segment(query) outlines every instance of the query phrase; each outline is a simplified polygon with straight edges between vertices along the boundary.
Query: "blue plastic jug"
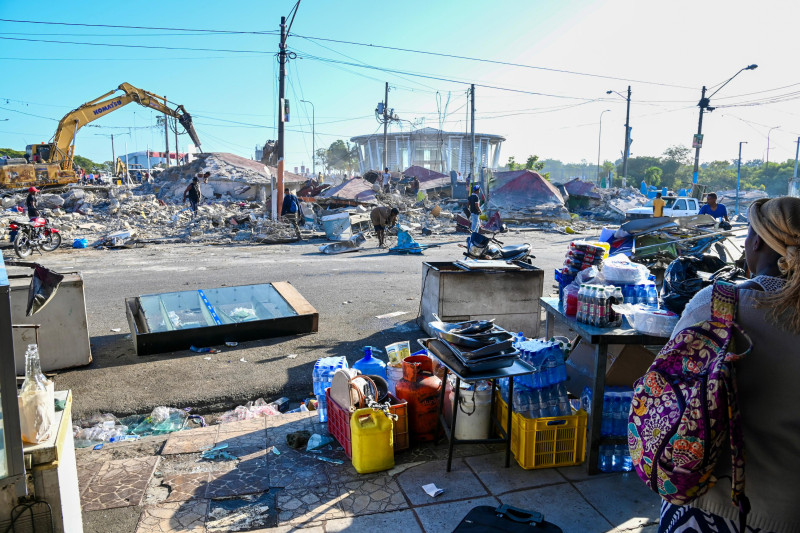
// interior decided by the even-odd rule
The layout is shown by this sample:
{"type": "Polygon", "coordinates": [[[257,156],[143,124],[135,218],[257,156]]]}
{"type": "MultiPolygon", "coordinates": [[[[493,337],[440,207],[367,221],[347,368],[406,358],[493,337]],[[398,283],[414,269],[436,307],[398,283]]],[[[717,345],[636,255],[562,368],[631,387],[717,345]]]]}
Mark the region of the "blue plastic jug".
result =
{"type": "Polygon", "coordinates": [[[386,369],[386,363],[372,356],[372,347],[368,346],[364,348],[365,357],[353,364],[353,367],[361,372],[361,374],[368,375],[377,375],[385,379],[387,378],[386,369]]]}

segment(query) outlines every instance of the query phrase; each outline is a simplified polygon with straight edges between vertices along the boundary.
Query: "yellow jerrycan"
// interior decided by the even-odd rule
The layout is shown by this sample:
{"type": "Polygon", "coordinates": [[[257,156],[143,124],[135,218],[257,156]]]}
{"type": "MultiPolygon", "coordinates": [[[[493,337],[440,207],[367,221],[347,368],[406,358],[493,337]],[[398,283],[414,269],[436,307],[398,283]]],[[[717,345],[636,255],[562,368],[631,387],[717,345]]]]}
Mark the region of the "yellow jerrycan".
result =
{"type": "Polygon", "coordinates": [[[358,473],[363,474],[391,469],[395,466],[393,443],[393,421],[383,412],[367,408],[355,410],[350,419],[352,448],[352,463],[358,473]]]}

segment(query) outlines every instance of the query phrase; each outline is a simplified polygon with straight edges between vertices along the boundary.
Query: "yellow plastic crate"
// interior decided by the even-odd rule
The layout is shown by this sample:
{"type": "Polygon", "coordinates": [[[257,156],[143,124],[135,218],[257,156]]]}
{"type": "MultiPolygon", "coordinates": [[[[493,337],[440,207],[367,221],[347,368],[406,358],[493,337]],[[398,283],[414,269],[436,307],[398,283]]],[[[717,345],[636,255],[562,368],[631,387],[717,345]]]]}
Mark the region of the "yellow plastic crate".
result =
{"type": "MultiPolygon", "coordinates": [[[[512,414],[511,450],[519,465],[525,469],[546,468],[579,465],[584,461],[586,440],[587,412],[581,410],[570,416],[529,419],[517,413],[512,414]]],[[[497,390],[495,405],[495,415],[499,418],[501,426],[505,431],[507,425],[508,407],[497,390]]]]}

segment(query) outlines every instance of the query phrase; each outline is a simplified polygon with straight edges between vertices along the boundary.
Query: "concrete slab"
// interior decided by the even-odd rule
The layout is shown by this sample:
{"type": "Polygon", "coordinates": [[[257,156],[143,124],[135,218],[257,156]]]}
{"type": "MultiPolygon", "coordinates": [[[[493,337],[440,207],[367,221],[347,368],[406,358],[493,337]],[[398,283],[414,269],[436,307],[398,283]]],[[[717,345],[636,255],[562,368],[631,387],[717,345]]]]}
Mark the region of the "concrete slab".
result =
{"type": "Polygon", "coordinates": [[[422,523],[426,532],[442,532],[451,531],[456,527],[472,508],[480,505],[499,506],[499,501],[493,497],[481,497],[454,502],[437,504],[418,508],[414,510],[422,523]]]}
{"type": "Polygon", "coordinates": [[[535,510],[543,513],[546,520],[559,526],[565,531],[598,532],[605,532],[613,529],[613,525],[596,511],[592,507],[575,488],[567,484],[563,484],[504,494],[498,497],[502,503],[530,510],[535,510]]]}
{"type": "Polygon", "coordinates": [[[398,475],[397,481],[412,505],[418,505],[467,498],[474,498],[488,495],[478,479],[461,459],[453,459],[451,472],[446,472],[446,461],[433,461],[421,466],[412,468],[398,475]],[[435,483],[437,487],[445,490],[442,494],[434,498],[430,497],[421,487],[430,483],[435,483]]]}
{"type": "Polygon", "coordinates": [[[110,524],[114,524],[114,528],[118,531],[125,532],[133,532],[136,528],[142,509],[140,506],[126,507],[93,511],[85,511],[82,513],[84,533],[108,533],[110,530],[110,524]]]}
{"type": "Polygon", "coordinates": [[[477,475],[490,492],[495,495],[510,491],[560,483],[566,483],[566,479],[554,469],[524,470],[512,459],[510,468],[505,468],[505,452],[496,453],[465,458],[464,460],[477,475]]]}
{"type": "Polygon", "coordinates": [[[579,482],[574,484],[578,491],[607,519],[617,527],[634,528],[658,522],[660,509],[660,498],[643,484],[635,473],[630,472],[624,474],[579,482]]]}
{"type": "Polygon", "coordinates": [[[375,514],[331,520],[326,523],[326,529],[327,533],[333,533],[346,531],[350,533],[373,533],[379,531],[399,531],[405,533],[414,533],[423,531],[419,526],[413,512],[409,510],[375,514]]]}

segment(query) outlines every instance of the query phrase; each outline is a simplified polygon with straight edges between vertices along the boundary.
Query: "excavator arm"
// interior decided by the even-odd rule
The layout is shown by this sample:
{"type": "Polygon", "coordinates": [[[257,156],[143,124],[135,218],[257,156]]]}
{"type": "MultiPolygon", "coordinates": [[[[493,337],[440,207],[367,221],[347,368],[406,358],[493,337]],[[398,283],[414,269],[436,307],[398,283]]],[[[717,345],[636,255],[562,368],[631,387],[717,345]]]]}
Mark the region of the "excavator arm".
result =
{"type": "Polygon", "coordinates": [[[201,144],[194,129],[191,116],[181,104],[174,109],[168,106],[165,98],[133,86],[127,83],[122,83],[118,88],[80,106],[63,117],[59,123],[57,130],[53,138],[48,163],[58,163],[62,170],[71,170],[74,153],[75,138],[78,130],[89,123],[110,113],[132,102],[148,107],[177,119],[186,130],[195,145],[199,148],[201,144]],[[111,96],[121,90],[124,94],[117,96],[111,96]]]}

